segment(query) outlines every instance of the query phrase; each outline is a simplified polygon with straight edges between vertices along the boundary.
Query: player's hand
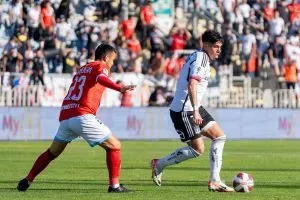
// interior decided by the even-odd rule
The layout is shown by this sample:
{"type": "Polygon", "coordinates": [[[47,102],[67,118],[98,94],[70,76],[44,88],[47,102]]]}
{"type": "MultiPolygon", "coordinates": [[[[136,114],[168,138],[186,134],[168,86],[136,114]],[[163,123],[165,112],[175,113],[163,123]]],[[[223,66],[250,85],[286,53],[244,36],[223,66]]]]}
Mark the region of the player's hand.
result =
{"type": "Polygon", "coordinates": [[[133,91],[131,90],[135,89],[136,85],[124,85],[123,87],[122,85],[120,92],[123,93],[127,91],[133,91]]]}
{"type": "Polygon", "coordinates": [[[193,112],[194,122],[197,126],[198,125],[202,124],[203,120],[198,110],[196,110],[193,112]]]}

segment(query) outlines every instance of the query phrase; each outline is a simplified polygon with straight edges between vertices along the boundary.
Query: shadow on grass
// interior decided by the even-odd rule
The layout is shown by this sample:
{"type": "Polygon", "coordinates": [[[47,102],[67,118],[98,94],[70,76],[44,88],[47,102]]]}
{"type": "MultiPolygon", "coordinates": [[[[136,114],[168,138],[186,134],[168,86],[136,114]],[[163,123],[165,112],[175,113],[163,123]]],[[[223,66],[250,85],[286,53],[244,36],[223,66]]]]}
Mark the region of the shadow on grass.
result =
{"type": "MultiPolygon", "coordinates": [[[[283,172],[300,172],[300,169],[287,169],[281,168],[283,169],[277,168],[245,168],[245,166],[243,170],[252,171],[258,171],[283,172]]],[[[174,167],[168,167],[167,170],[187,170],[192,171],[190,170],[199,171],[209,171],[209,167],[183,167],[178,166],[174,167]]],[[[133,166],[131,167],[122,167],[122,170],[151,170],[151,168],[149,167],[137,166],[133,166]]],[[[106,170],[108,168],[104,167],[77,167],[75,168],[82,169],[102,169],[106,170]]],[[[222,168],[222,171],[234,171],[234,172],[242,170],[239,168],[222,168]]]]}
{"type": "MultiPolygon", "coordinates": [[[[53,185],[51,184],[60,185],[92,185],[100,187],[101,186],[107,186],[107,182],[103,180],[50,180],[46,180],[44,181],[37,181],[36,185],[37,184],[42,184],[53,185]]],[[[188,186],[193,187],[197,187],[202,186],[207,187],[207,181],[184,180],[171,180],[165,179],[167,180],[164,180],[163,186],[173,186],[177,187],[179,186],[186,187],[188,186]]],[[[287,182],[283,183],[275,182],[258,182],[260,183],[255,183],[255,187],[262,188],[268,188],[289,189],[300,189],[300,183],[292,184],[287,182]]],[[[130,180],[126,179],[128,180],[123,180],[123,183],[129,187],[136,186],[156,187],[154,184],[151,179],[143,180],[130,180]]],[[[51,188],[45,189],[33,188],[30,190],[81,190],[81,189],[76,188],[72,189],[63,188],[57,189],[59,188],[51,188]]],[[[17,182],[13,181],[8,181],[2,180],[0,183],[7,184],[17,184],[17,182]]],[[[0,192],[2,190],[16,190],[16,188],[8,187],[6,188],[0,188],[0,192]]],[[[99,190],[97,189],[92,189],[94,188],[86,189],[87,188],[83,189],[82,190],[99,190]]],[[[158,187],[156,188],[164,188],[162,187],[158,187]]]]}

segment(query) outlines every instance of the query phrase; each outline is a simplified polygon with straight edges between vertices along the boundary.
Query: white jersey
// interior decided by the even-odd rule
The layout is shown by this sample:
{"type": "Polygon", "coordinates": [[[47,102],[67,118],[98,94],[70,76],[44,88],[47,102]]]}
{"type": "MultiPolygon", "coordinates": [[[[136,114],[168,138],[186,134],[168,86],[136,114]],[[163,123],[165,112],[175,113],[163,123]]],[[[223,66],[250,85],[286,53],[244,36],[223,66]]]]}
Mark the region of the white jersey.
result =
{"type": "Polygon", "coordinates": [[[193,108],[191,104],[190,98],[188,94],[188,90],[189,80],[192,78],[198,80],[197,93],[197,105],[201,106],[201,101],[204,94],[206,90],[208,84],[208,80],[210,76],[210,62],[207,53],[200,51],[196,51],[187,57],[183,66],[180,72],[179,78],[177,82],[175,95],[171,104],[170,109],[175,112],[189,111],[193,111],[193,108]]]}

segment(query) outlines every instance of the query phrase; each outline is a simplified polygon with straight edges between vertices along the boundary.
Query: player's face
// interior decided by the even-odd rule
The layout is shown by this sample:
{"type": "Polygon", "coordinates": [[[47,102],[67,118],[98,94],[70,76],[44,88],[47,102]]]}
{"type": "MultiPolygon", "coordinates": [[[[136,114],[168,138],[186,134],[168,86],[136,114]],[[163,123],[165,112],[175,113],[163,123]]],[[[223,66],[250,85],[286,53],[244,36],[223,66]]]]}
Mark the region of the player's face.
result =
{"type": "Polygon", "coordinates": [[[210,44],[206,50],[211,60],[214,60],[218,58],[221,52],[222,42],[220,41],[217,42],[213,44],[210,44]]]}
{"type": "Polygon", "coordinates": [[[110,69],[113,65],[114,61],[115,60],[117,56],[115,52],[110,53],[107,57],[106,62],[106,64],[110,69]]]}

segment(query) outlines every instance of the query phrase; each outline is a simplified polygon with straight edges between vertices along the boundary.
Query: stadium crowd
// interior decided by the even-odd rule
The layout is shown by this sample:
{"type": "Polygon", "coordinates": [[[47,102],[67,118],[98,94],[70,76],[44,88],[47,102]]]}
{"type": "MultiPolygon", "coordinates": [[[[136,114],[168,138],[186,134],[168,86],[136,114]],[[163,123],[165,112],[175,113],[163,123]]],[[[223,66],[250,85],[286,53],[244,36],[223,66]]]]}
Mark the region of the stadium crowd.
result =
{"type": "Polygon", "coordinates": [[[217,70],[226,71],[229,65],[233,65],[233,75],[243,75],[255,78],[267,79],[272,77],[287,83],[280,87],[295,88],[296,83],[300,81],[300,0],[174,0],[174,24],[168,34],[164,34],[157,24],[151,1],[139,0],[130,0],[126,1],[116,0],[22,0],[1,0],[0,9],[0,72],[26,73],[30,75],[30,84],[44,84],[43,75],[47,73],[75,73],[78,66],[83,65],[93,58],[93,49],[101,43],[108,43],[114,46],[118,51],[118,59],[112,71],[117,73],[132,72],[146,74],[159,81],[168,77],[177,78],[181,66],[185,59],[184,55],[172,56],[175,50],[193,49],[200,48],[199,34],[194,34],[196,28],[201,33],[212,24],[214,28],[218,26],[224,37],[224,44],[221,58],[212,64],[217,70]],[[197,18],[199,26],[189,26],[181,21],[189,15],[187,14],[207,12],[213,20],[200,27],[201,17],[197,18]]]}

